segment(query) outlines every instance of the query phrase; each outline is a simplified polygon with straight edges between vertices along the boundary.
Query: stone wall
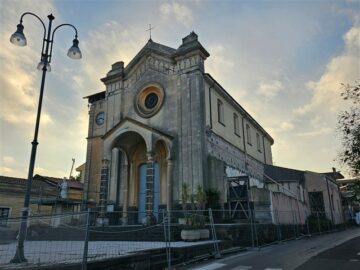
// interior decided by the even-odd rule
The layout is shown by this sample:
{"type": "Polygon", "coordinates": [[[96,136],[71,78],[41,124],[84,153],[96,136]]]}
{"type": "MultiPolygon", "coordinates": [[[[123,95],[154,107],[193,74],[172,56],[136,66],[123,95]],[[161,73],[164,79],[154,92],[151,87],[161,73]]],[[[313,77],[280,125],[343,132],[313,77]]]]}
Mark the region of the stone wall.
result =
{"type": "Polygon", "coordinates": [[[247,155],[242,151],[213,132],[209,129],[207,129],[206,132],[207,147],[208,155],[212,156],[222,161],[227,165],[247,174],[251,177],[261,180],[263,179],[264,168],[262,164],[253,158],[247,155]]]}

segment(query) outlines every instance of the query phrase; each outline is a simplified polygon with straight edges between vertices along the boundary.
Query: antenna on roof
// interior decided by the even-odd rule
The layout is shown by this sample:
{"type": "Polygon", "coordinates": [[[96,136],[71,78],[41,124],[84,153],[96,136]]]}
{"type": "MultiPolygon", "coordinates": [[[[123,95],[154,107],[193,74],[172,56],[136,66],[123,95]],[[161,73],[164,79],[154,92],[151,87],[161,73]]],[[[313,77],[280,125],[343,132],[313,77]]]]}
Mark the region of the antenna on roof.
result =
{"type": "Polygon", "coordinates": [[[149,29],[145,30],[148,31],[149,31],[149,41],[152,41],[151,36],[151,30],[155,28],[150,25],[152,24],[149,24],[149,29]]]}
{"type": "Polygon", "coordinates": [[[71,178],[73,169],[75,161],[75,158],[72,158],[72,164],[69,177],[69,181],[71,178]]]}

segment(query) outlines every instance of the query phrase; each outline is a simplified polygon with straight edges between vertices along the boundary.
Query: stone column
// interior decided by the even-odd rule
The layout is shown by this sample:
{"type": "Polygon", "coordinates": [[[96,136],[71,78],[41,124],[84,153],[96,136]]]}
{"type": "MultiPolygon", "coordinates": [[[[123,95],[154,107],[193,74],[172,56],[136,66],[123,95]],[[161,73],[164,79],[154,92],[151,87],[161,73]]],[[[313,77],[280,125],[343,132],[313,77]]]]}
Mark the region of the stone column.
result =
{"type": "Polygon", "coordinates": [[[173,190],[172,175],[173,165],[172,160],[168,159],[167,162],[167,211],[171,211],[172,207],[173,195],[173,190]]]}
{"type": "Polygon", "coordinates": [[[155,174],[154,161],[153,153],[148,151],[147,155],[147,159],[148,159],[147,163],[146,176],[146,200],[145,204],[146,214],[146,224],[149,225],[156,223],[156,222],[155,218],[153,214],[154,206],[154,178],[155,174]]]}
{"type": "Polygon", "coordinates": [[[123,205],[122,222],[123,224],[127,224],[128,222],[128,217],[127,213],[128,209],[129,184],[131,175],[130,171],[133,163],[127,160],[126,164],[126,168],[125,165],[123,168],[127,170],[126,176],[127,177],[123,179],[122,191],[121,194],[123,197],[123,205]]]}
{"type": "Polygon", "coordinates": [[[117,182],[119,175],[118,176],[119,167],[118,169],[119,163],[119,154],[120,150],[118,148],[114,148],[112,149],[111,162],[111,169],[109,185],[109,195],[108,199],[114,203],[115,204],[116,203],[118,186],[117,187],[118,182],[118,180],[117,182]]]}
{"type": "Polygon", "coordinates": [[[103,159],[102,162],[101,174],[100,189],[100,217],[97,222],[101,225],[105,225],[109,222],[108,221],[105,217],[107,204],[108,190],[109,170],[109,160],[107,159],[103,159]]]}

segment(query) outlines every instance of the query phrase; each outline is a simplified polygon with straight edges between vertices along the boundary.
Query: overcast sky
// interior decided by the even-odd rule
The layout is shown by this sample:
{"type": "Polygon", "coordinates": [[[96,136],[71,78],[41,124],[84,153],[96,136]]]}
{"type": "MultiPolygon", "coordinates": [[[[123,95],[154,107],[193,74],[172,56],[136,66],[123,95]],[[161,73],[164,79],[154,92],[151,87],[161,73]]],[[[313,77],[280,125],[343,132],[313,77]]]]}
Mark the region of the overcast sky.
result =
{"type": "Polygon", "coordinates": [[[58,177],[68,176],[74,157],[78,166],[85,162],[88,121],[87,101],[82,97],[105,89],[99,78],[104,77],[114,62],[122,60],[127,64],[146,43],[149,37],[146,31],[150,22],[155,28],[152,32],[152,39],[156,42],[175,48],[181,45],[181,39],[194,30],[199,35],[199,40],[211,55],[205,62],[205,68],[271,135],[275,141],[272,149],[274,165],[319,172],[330,171],[332,167],[340,168],[335,159],[340,146],[340,139],[336,132],[337,114],[348,105],[340,100],[341,83],[354,84],[360,77],[360,1],[293,0],[265,1],[109,1],[100,0],[76,1],[65,0],[51,1],[27,1],[1,0],[0,5],[0,94],[0,175],[26,178],[34,129],[41,74],[36,68],[40,55],[42,36],[42,26],[34,17],[26,16],[23,23],[28,46],[18,47],[11,44],[8,39],[15,30],[22,13],[28,11],[36,13],[47,22],[46,16],[51,13],[55,16],[54,25],[71,22],[78,28],[83,60],[73,61],[65,55],[74,37],[73,29],[65,27],[58,30],[55,36],[51,72],[47,73],[35,173],[58,177]]]}

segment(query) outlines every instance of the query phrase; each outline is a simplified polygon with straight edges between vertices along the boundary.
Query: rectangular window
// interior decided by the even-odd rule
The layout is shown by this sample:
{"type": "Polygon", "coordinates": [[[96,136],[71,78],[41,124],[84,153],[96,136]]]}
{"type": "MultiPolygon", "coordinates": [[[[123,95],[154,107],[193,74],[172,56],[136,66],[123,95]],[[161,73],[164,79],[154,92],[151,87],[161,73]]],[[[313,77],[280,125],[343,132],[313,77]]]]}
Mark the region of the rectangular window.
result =
{"type": "Polygon", "coordinates": [[[239,122],[239,118],[237,114],[235,112],[233,116],[234,124],[234,133],[239,136],[240,136],[239,122]]]}
{"type": "Polygon", "coordinates": [[[5,226],[7,223],[7,221],[9,217],[10,212],[10,208],[4,207],[0,207],[0,226],[5,226]]]}
{"type": "Polygon", "coordinates": [[[222,101],[218,99],[217,101],[218,117],[218,122],[222,124],[222,125],[226,125],[224,123],[224,107],[222,101]]]}
{"type": "Polygon", "coordinates": [[[257,149],[260,153],[261,151],[261,145],[260,136],[257,132],[256,134],[257,144],[257,149]]]}
{"type": "Polygon", "coordinates": [[[251,136],[251,130],[249,125],[247,123],[246,125],[246,129],[247,139],[247,143],[250,145],[252,145],[251,136]]]}

